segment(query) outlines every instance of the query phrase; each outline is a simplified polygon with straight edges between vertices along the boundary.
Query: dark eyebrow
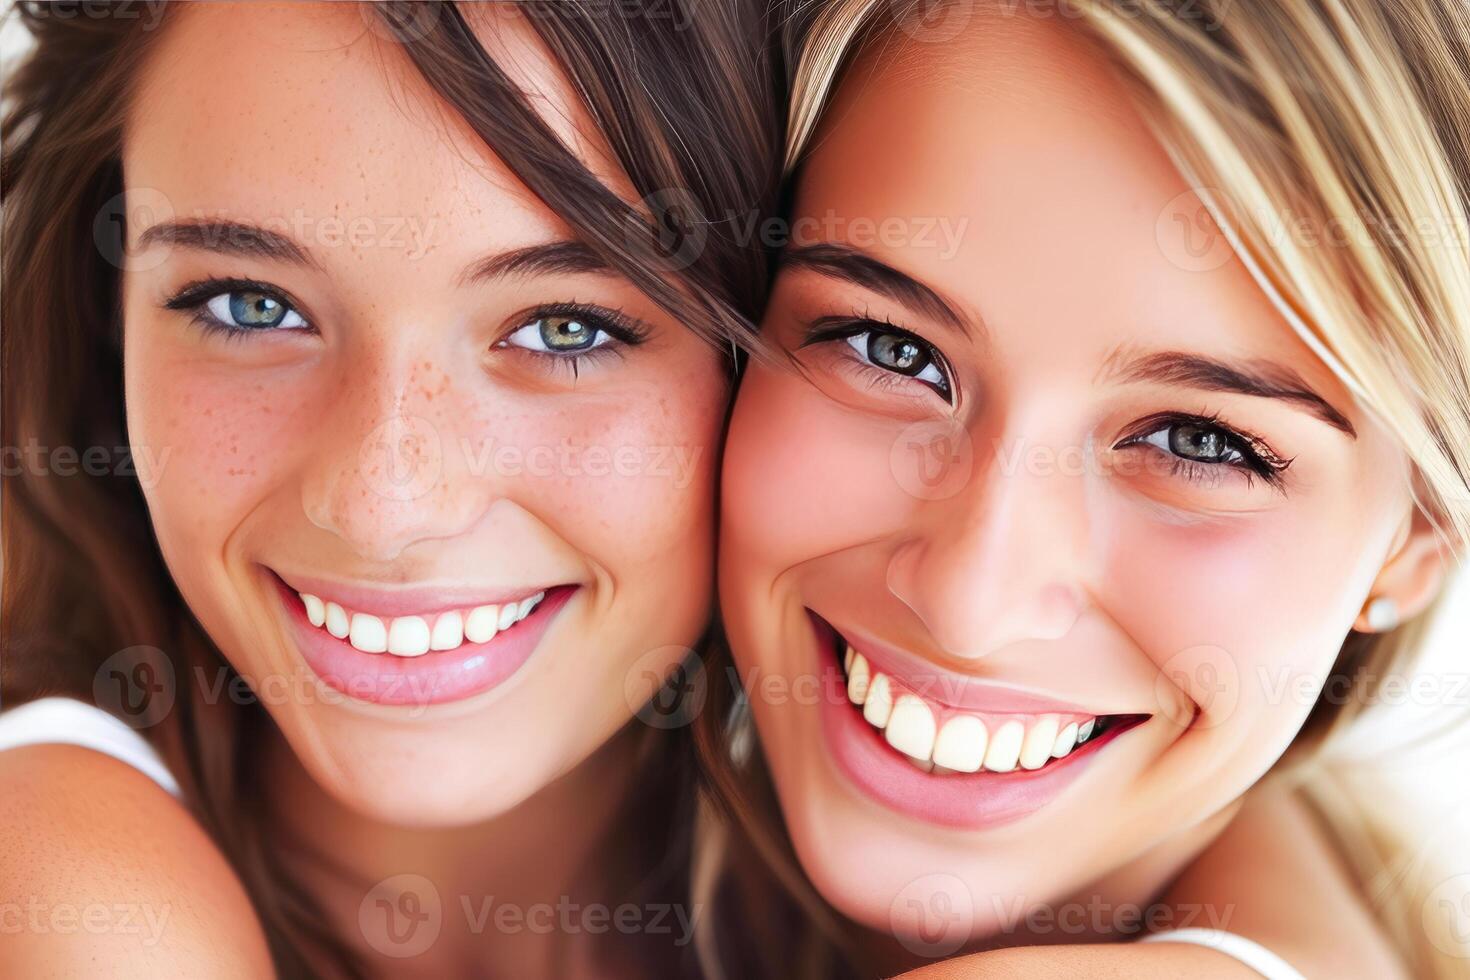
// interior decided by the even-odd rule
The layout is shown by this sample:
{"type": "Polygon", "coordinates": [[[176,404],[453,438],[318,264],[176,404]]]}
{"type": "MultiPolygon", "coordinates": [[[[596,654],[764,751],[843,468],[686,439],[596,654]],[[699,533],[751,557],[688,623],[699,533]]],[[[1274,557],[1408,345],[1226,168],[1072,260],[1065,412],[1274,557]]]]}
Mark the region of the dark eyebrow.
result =
{"type": "Polygon", "coordinates": [[[936,291],[917,279],[853,247],[830,243],[788,247],[782,258],[783,267],[806,268],[871,290],[953,327],[969,333],[967,321],[936,291]]]}
{"type": "Polygon", "coordinates": [[[1325,399],[1310,388],[1295,371],[1273,362],[1257,360],[1247,365],[1234,365],[1218,359],[1182,351],[1164,351],[1138,355],[1124,360],[1121,350],[1115,350],[1104,362],[1100,377],[1128,382],[1151,382],[1283,400],[1299,404],[1316,417],[1356,439],[1357,435],[1352,423],[1325,399]]]}
{"type": "Polygon", "coordinates": [[[466,284],[513,275],[564,274],[591,273],[611,275],[616,273],[594,250],[580,242],[567,240],[534,245],[489,256],[472,264],[460,277],[461,284],[466,284]]]}
{"type": "MultiPolygon", "coordinates": [[[[207,220],[162,222],[145,229],[140,236],[140,246],[162,243],[224,254],[252,256],[306,266],[318,267],[306,249],[289,237],[260,226],[240,222],[207,220]]],[[[512,275],[596,273],[613,274],[614,270],[590,248],[581,242],[563,240],[529,246],[488,256],[471,264],[458,278],[461,285],[512,275]]]]}
{"type": "Polygon", "coordinates": [[[143,231],[139,239],[140,246],[162,243],[224,254],[260,257],[299,265],[316,266],[306,250],[289,237],[262,227],[241,222],[208,220],[204,221],[171,221],[154,224],[143,231]]]}

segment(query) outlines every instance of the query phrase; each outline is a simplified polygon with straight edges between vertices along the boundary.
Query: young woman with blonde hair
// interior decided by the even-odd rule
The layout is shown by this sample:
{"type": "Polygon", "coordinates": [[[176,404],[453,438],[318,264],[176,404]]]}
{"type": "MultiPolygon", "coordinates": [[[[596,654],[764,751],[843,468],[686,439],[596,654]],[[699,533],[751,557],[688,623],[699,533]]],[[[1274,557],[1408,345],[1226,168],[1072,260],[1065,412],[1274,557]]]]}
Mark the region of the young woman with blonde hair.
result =
{"type": "MultiPolygon", "coordinates": [[[[1464,882],[1424,859],[1434,836],[1377,777],[1406,758],[1403,747],[1371,759],[1343,748],[1342,733],[1409,677],[1470,529],[1470,14],[1453,0],[1231,2],[895,3],[843,0],[786,7],[795,75],[788,158],[794,183],[791,242],[764,321],[764,337],[797,367],[751,364],[737,398],[724,464],[720,599],[749,706],[706,711],[703,743],[727,807],[744,827],[726,845],[760,851],[832,942],[810,962],[887,973],[955,953],[978,953],[929,968],[944,977],[1087,972],[1465,976],[1464,882]],[[1185,922],[1185,904],[1223,914],[1185,922]],[[748,754],[748,716],[760,735],[760,752],[748,754]],[[1120,923],[1126,907],[1158,914],[1120,923]],[[793,873],[789,846],[816,894],[793,873]]],[[[716,935],[710,963],[743,953],[716,935]]]]}

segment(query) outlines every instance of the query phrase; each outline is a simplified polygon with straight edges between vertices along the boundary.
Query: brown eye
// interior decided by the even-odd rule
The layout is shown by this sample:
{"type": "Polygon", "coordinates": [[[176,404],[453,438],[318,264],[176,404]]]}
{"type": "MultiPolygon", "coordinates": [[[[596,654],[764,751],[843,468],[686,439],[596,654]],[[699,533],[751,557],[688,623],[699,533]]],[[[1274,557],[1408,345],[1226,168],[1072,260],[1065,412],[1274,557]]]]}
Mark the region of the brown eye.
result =
{"type": "Polygon", "coordinates": [[[1242,455],[1233,445],[1229,436],[1217,428],[1186,423],[1180,423],[1167,427],[1167,439],[1169,451],[1183,458],[1206,463],[1231,463],[1241,459],[1242,455]]]}
{"type": "Polygon", "coordinates": [[[848,344],[871,364],[880,369],[919,380],[934,388],[943,396],[949,398],[949,385],[936,354],[930,345],[916,337],[902,332],[890,330],[869,329],[852,334],[847,339],[848,344]]]}
{"type": "Polygon", "coordinates": [[[873,332],[869,334],[867,349],[869,359],[877,365],[908,376],[916,376],[930,364],[930,360],[922,345],[912,338],[904,337],[898,335],[873,332]]]}

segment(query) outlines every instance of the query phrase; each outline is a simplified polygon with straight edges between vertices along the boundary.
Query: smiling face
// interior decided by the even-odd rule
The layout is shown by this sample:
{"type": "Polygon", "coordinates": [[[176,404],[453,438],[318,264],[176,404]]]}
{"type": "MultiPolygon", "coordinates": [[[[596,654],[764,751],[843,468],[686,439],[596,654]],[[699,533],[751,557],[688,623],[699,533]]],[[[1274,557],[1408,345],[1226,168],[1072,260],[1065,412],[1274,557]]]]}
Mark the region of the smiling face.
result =
{"type": "MultiPolygon", "coordinates": [[[[426,87],[406,58],[352,5],[317,6],[188,6],[171,22],[142,80],[123,148],[134,252],[124,276],[127,424],[136,455],[159,463],[143,481],[153,525],[167,563],[192,611],[265,705],[303,763],[323,785],[360,810],[402,823],[466,823],[506,810],[578,764],[630,719],[647,677],[665,674],[703,628],[712,595],[712,470],[727,389],[719,355],[595,258],[426,87]],[[247,66],[216,56],[221,36],[235,49],[274,52],[247,66]]],[[[617,173],[570,89],[513,9],[491,4],[476,32],[594,172],[617,173]]]]}
{"type": "Polygon", "coordinates": [[[795,234],[764,323],[767,337],[796,357],[801,373],[754,365],[741,383],[724,462],[720,599],[796,852],[821,892],[842,911],[872,927],[915,933],[927,893],[967,903],[966,936],[999,931],[1012,898],[1051,903],[1161,849],[1166,839],[1221,812],[1279,758],[1304,720],[1381,567],[1405,535],[1411,513],[1406,458],[1295,335],[1235,258],[1181,244],[1176,217],[1192,218],[1200,204],[1131,106],[1126,90],[1067,21],[976,13],[964,36],[939,46],[892,38],[850,68],[805,161],[795,199],[795,234]]]}

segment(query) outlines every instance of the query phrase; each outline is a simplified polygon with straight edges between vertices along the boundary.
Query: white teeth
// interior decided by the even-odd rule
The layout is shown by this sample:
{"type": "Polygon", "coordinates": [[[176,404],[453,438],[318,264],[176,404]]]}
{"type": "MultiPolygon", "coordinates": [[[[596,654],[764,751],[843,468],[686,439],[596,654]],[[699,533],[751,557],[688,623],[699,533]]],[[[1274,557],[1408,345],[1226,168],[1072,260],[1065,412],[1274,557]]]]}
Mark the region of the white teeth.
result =
{"type": "Polygon", "coordinates": [[[354,648],[367,653],[382,653],[387,651],[387,631],[381,619],[370,614],[356,613],[351,618],[349,641],[354,648]]]}
{"type": "Polygon", "coordinates": [[[870,674],[867,659],[860,654],[856,654],[849,648],[847,693],[850,701],[855,705],[863,705],[866,699],[870,681],[870,674]]]}
{"type": "Polygon", "coordinates": [[[972,715],[956,715],[947,721],[939,732],[933,749],[933,760],[936,765],[953,771],[970,773],[979,771],[983,763],[988,736],[984,722],[972,715]]]}
{"type": "Polygon", "coordinates": [[[436,651],[451,650],[457,648],[463,642],[465,633],[463,617],[458,610],[441,614],[437,618],[431,631],[429,648],[436,651]]]}
{"type": "Polygon", "coordinates": [[[421,656],[430,650],[431,637],[429,627],[425,619],[418,616],[401,616],[393,619],[388,631],[387,642],[387,652],[394,655],[406,657],[421,656]]]}
{"type": "Polygon", "coordinates": [[[1071,722],[1060,731],[1053,745],[1052,752],[1052,757],[1061,758],[1068,754],[1076,743],[1079,726],[1075,722],[1071,722]]]}
{"type": "Polygon", "coordinates": [[[320,627],[324,624],[326,612],[324,603],[319,597],[310,594],[298,593],[303,602],[308,619],[313,626],[320,627]]]}
{"type": "Polygon", "coordinates": [[[465,620],[464,627],[465,640],[475,643],[489,642],[499,630],[500,607],[496,605],[483,605],[474,608],[465,620]]]}
{"type": "Polygon", "coordinates": [[[867,690],[863,710],[864,718],[875,727],[882,728],[887,724],[892,707],[892,697],[890,680],[886,675],[879,673],[873,675],[867,690]]]}
{"type": "Polygon", "coordinates": [[[1046,715],[1039,719],[1025,734],[1019,757],[1021,767],[1028,770],[1038,769],[1050,759],[1052,749],[1055,744],[1058,732],[1059,720],[1056,715],[1046,715]]]}
{"type": "Polygon", "coordinates": [[[428,652],[454,650],[466,641],[477,643],[488,642],[500,631],[526,618],[545,598],[545,590],[516,602],[478,606],[466,611],[451,610],[433,617],[412,615],[390,618],[379,617],[368,613],[353,613],[338,604],[307,593],[299,593],[307,618],[314,626],[323,627],[334,637],[345,639],[358,650],[369,653],[385,653],[406,657],[416,657],[428,652]]]}
{"type": "Polygon", "coordinates": [[[885,738],[892,747],[917,760],[926,761],[930,759],[935,746],[936,724],[932,711],[924,701],[911,694],[902,694],[893,705],[885,730],[885,738]]]}
{"type": "Polygon", "coordinates": [[[335,637],[341,639],[347,637],[350,629],[348,616],[343,608],[335,603],[327,602],[325,612],[325,625],[328,632],[335,637]]]}
{"type": "Polygon", "coordinates": [[[1096,717],[1081,725],[1072,721],[1063,726],[1061,715],[1039,715],[1027,725],[1019,716],[990,724],[975,715],[953,712],[940,727],[934,710],[922,697],[894,687],[891,677],[874,670],[864,655],[847,646],[844,656],[848,699],[860,708],[865,721],[883,731],[886,742],[923,771],[939,774],[974,773],[983,770],[1000,773],[1041,769],[1054,759],[1063,758],[1096,729],[1096,717]]]}
{"type": "Polygon", "coordinates": [[[1019,720],[1010,720],[1002,724],[992,736],[987,747],[984,760],[984,769],[997,772],[1007,772],[1016,768],[1026,729],[1019,720]]]}

